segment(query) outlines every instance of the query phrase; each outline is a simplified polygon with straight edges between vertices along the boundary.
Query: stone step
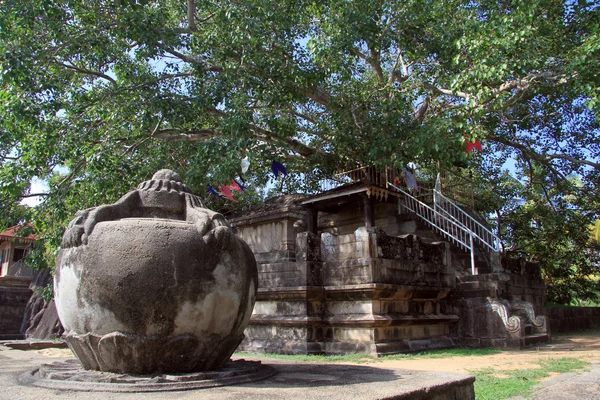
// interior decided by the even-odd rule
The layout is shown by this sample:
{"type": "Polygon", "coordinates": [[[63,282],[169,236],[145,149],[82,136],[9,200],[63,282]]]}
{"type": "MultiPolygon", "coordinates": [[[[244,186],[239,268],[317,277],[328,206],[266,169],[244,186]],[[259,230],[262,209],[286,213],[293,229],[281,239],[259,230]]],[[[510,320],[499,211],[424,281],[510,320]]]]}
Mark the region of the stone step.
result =
{"type": "Polygon", "coordinates": [[[498,283],[497,282],[489,281],[471,281],[467,282],[461,282],[457,284],[458,288],[464,291],[478,290],[489,289],[494,289],[498,287],[498,283]]]}
{"type": "Polygon", "coordinates": [[[525,347],[537,344],[548,343],[550,340],[548,334],[543,333],[541,334],[535,334],[527,335],[522,339],[522,343],[523,347],[525,347]]]}
{"type": "Polygon", "coordinates": [[[463,298],[493,297],[498,297],[498,283],[489,281],[471,281],[467,282],[462,282],[457,284],[457,289],[461,290],[463,298]]]}

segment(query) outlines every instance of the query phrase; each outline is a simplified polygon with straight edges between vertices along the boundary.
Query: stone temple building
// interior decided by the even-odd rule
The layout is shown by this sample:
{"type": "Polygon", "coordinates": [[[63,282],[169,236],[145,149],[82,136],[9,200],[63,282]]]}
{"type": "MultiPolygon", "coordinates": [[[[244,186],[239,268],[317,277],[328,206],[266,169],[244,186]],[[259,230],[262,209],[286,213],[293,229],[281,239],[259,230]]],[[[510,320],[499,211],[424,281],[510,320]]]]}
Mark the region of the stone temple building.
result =
{"type": "Polygon", "coordinates": [[[477,347],[519,347],[549,339],[545,316],[545,290],[538,265],[502,253],[500,243],[484,222],[467,207],[457,205],[441,193],[441,187],[411,192],[407,188],[391,183],[402,171],[362,168],[340,174],[331,189],[309,197],[293,195],[276,198],[259,207],[229,218],[237,233],[249,244],[257,259],[259,274],[259,286],[256,305],[244,340],[239,349],[245,351],[296,354],[324,354],[361,353],[380,355],[464,346],[477,347]]]}

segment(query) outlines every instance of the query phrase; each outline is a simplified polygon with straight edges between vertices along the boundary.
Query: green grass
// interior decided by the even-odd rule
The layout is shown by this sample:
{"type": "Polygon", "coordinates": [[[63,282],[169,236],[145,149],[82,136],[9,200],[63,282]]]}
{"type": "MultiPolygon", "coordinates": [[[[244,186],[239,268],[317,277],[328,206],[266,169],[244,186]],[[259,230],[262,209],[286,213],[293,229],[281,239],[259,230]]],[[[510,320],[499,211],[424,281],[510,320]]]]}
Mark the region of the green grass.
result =
{"type": "Polygon", "coordinates": [[[395,354],[381,357],[382,360],[401,360],[424,359],[433,359],[453,357],[483,356],[498,354],[503,352],[503,350],[491,348],[474,349],[464,348],[454,348],[456,349],[434,350],[417,353],[405,354],[395,354]]]}
{"type": "Polygon", "coordinates": [[[474,385],[476,400],[500,400],[515,396],[527,396],[531,394],[533,387],[543,379],[549,376],[553,373],[562,373],[574,371],[580,371],[586,368],[591,363],[572,358],[563,358],[534,362],[531,369],[511,370],[497,370],[492,368],[470,371],[476,378],[474,385]],[[537,364],[539,367],[532,367],[537,364]]]}
{"type": "MultiPolygon", "coordinates": [[[[559,374],[574,371],[584,370],[591,363],[573,358],[563,358],[532,362],[531,368],[516,370],[499,370],[491,368],[469,371],[476,379],[474,387],[477,400],[500,400],[515,396],[526,396],[530,395],[534,386],[553,373],[559,374]]],[[[503,350],[493,349],[450,349],[446,350],[427,351],[420,353],[391,355],[378,358],[371,356],[358,354],[336,355],[292,355],[270,354],[254,354],[242,352],[236,352],[233,356],[242,358],[247,357],[270,358],[300,362],[329,363],[371,363],[386,360],[434,359],[467,356],[483,356],[501,353],[503,350]]]]}
{"type": "Polygon", "coordinates": [[[432,359],[467,356],[486,356],[501,353],[503,350],[493,349],[458,349],[436,350],[407,354],[399,354],[384,356],[379,358],[372,356],[361,354],[329,355],[293,355],[271,354],[254,354],[242,352],[236,352],[233,356],[240,357],[248,357],[271,358],[301,362],[330,363],[370,363],[388,360],[403,360],[432,359]]]}

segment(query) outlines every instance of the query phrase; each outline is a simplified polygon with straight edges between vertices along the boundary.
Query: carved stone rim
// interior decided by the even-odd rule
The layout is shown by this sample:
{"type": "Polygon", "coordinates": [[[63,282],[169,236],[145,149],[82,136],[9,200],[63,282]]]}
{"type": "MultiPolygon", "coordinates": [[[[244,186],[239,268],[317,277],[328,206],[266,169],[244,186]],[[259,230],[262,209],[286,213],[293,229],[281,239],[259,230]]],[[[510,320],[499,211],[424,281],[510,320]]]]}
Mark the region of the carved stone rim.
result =
{"type": "Polygon", "coordinates": [[[223,368],[217,371],[208,371],[191,373],[140,375],[123,374],[88,370],[83,369],[76,359],[69,360],[43,365],[31,371],[21,374],[18,379],[19,384],[23,385],[62,390],[123,393],[176,391],[200,389],[239,384],[251,382],[268,378],[278,373],[272,366],[263,365],[258,361],[235,360],[227,362],[223,368]]]}

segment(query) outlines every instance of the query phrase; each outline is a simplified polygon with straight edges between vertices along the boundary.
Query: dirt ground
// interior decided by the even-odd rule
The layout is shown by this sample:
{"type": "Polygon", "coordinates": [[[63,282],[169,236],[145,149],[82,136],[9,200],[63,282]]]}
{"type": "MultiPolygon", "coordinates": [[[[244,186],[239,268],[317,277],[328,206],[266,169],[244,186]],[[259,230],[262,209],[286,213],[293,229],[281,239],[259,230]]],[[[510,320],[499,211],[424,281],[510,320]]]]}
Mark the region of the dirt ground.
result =
{"type": "MultiPolygon", "coordinates": [[[[372,363],[373,366],[383,368],[395,368],[432,371],[466,373],[470,371],[487,368],[493,368],[497,370],[526,369],[537,368],[532,363],[543,360],[568,357],[587,361],[600,360],[600,333],[590,333],[586,334],[578,333],[577,335],[553,337],[551,344],[520,350],[508,350],[497,354],[481,356],[465,356],[428,359],[400,360],[378,360],[372,363]]],[[[69,349],[46,349],[37,351],[46,357],[69,357],[73,355],[69,349]]],[[[265,357],[256,358],[265,361],[265,357]]]]}
{"type": "Polygon", "coordinates": [[[489,368],[500,370],[529,369],[538,367],[532,363],[544,360],[569,357],[587,361],[600,360],[600,334],[577,334],[577,336],[566,336],[554,337],[550,344],[519,350],[508,350],[497,354],[481,356],[459,357],[454,357],[434,359],[398,360],[384,361],[386,367],[420,370],[466,373],[475,370],[489,368]]]}

